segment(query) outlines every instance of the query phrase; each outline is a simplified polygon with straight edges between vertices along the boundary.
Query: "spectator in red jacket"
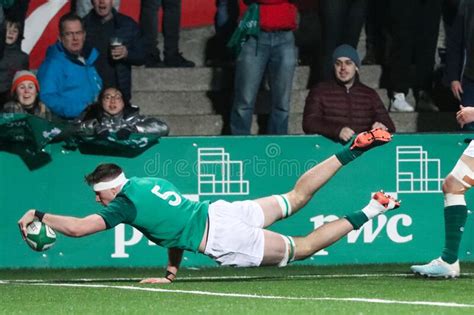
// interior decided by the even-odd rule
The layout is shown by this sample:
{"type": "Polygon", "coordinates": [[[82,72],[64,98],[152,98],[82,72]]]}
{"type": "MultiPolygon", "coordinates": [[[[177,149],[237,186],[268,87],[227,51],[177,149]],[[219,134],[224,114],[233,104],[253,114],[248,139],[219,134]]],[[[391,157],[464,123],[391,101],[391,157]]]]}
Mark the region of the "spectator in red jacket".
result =
{"type": "Polygon", "coordinates": [[[248,3],[257,3],[259,7],[259,19],[260,33],[258,38],[250,36],[244,44],[236,60],[235,66],[234,97],[230,120],[231,133],[235,135],[250,135],[255,102],[262,79],[266,72],[270,86],[271,102],[271,111],[267,128],[267,134],[287,134],[290,99],[294,72],[296,67],[297,53],[293,32],[296,28],[297,9],[291,0],[252,0],[248,3]]]}
{"type": "Polygon", "coordinates": [[[332,57],[334,68],[335,79],[320,83],[311,89],[307,98],[303,116],[303,129],[306,134],[319,134],[344,143],[350,140],[352,136],[362,131],[378,128],[394,132],[395,127],[388,113],[376,91],[360,82],[358,76],[358,72],[360,65],[360,60],[356,50],[350,46],[345,44],[336,48],[332,57]]]}

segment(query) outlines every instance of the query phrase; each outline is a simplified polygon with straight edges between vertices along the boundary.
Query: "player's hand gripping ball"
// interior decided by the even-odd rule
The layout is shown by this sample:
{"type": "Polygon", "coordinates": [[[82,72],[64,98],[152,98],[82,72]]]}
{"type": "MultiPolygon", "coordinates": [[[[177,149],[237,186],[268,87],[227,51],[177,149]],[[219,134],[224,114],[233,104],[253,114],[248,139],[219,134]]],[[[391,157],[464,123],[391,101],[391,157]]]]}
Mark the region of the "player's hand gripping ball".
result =
{"type": "Polygon", "coordinates": [[[35,220],[27,226],[27,235],[25,239],[27,243],[33,250],[38,251],[45,251],[53,246],[56,240],[56,235],[55,231],[45,224],[39,221],[35,220]]]}

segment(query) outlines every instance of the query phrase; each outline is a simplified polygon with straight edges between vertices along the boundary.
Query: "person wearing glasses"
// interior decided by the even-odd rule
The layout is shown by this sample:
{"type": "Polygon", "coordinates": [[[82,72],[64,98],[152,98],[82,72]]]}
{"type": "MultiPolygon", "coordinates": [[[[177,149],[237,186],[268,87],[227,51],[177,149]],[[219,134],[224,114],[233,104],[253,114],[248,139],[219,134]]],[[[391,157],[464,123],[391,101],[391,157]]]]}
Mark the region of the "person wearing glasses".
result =
{"type": "Polygon", "coordinates": [[[155,134],[160,136],[164,136],[168,135],[169,131],[167,124],[154,117],[147,117],[139,114],[139,108],[132,105],[124,98],[123,93],[119,88],[112,87],[102,89],[99,95],[99,101],[88,107],[76,122],[77,131],[88,136],[96,136],[102,138],[107,138],[110,133],[115,133],[119,139],[128,139],[131,133],[140,133],[155,134]]]}
{"type": "Polygon", "coordinates": [[[38,72],[38,78],[41,86],[40,97],[53,114],[65,120],[72,120],[78,117],[88,105],[95,102],[102,87],[102,80],[95,67],[96,62],[99,54],[96,49],[85,45],[86,34],[81,18],[75,14],[69,13],[61,17],[59,24],[59,37],[57,42],[48,48],[45,59],[41,65],[38,72]]]}

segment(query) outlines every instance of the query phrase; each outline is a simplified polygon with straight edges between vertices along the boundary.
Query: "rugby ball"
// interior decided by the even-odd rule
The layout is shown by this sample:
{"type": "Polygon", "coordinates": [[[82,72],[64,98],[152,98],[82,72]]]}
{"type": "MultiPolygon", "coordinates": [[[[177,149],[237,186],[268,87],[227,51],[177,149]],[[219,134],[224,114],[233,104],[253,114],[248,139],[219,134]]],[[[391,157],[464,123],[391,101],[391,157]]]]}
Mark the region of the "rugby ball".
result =
{"type": "Polygon", "coordinates": [[[27,243],[33,250],[38,251],[45,251],[53,246],[56,240],[56,235],[55,231],[45,224],[39,221],[35,220],[27,226],[27,235],[25,239],[27,243]]]}

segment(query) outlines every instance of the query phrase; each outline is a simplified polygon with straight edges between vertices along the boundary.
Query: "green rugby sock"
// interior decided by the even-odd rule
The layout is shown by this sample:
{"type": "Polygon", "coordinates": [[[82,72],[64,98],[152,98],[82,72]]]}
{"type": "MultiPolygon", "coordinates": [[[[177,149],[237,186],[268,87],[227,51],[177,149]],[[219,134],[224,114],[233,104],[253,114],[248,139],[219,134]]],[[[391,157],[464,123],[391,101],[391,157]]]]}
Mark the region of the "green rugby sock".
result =
{"type": "Polygon", "coordinates": [[[445,207],[444,211],[445,223],[445,246],[443,250],[441,258],[446,262],[450,264],[454,263],[458,260],[458,256],[459,248],[463,233],[465,224],[467,219],[467,207],[464,205],[454,205],[445,207]]]}
{"type": "Polygon", "coordinates": [[[363,153],[363,151],[356,149],[351,150],[349,145],[348,147],[345,147],[339,152],[335,154],[336,158],[340,161],[342,165],[346,165],[347,164],[355,159],[363,153]]]}
{"type": "Polygon", "coordinates": [[[357,211],[357,212],[352,213],[345,216],[343,217],[345,218],[349,221],[356,231],[358,229],[369,220],[365,213],[361,211],[357,211]]]}

